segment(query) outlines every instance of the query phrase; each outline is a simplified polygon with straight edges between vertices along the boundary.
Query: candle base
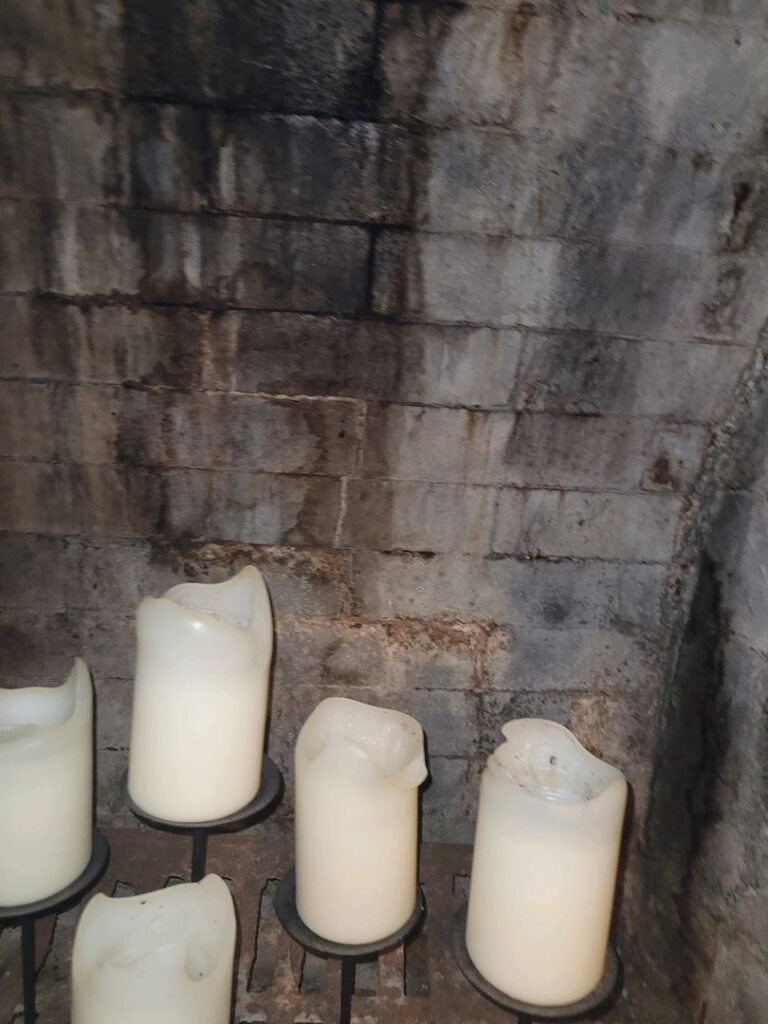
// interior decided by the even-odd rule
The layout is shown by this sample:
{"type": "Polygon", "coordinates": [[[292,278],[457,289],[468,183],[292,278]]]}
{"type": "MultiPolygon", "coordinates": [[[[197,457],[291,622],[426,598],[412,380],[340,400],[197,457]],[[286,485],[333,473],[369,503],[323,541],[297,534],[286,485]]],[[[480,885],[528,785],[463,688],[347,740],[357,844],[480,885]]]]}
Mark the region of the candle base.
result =
{"type": "Polygon", "coordinates": [[[518,1024],[530,1024],[538,1020],[571,1020],[586,1019],[596,1011],[603,1008],[617,990],[621,968],[620,958],[613,943],[609,942],[604,973],[601,980],[593,991],[579,1001],[559,1006],[540,1006],[513,999],[493,986],[478,970],[470,958],[465,939],[467,908],[466,904],[455,914],[452,938],[453,951],[457,964],[467,980],[487,999],[500,1007],[516,1014],[518,1018],[518,1024]]]}
{"type": "Polygon", "coordinates": [[[68,886],[47,898],[31,903],[14,907],[0,906],[0,924],[20,925],[21,931],[21,943],[24,1013],[24,1024],[34,1024],[37,1016],[36,1003],[35,920],[39,917],[69,909],[77,904],[85,893],[97,883],[104,873],[109,862],[110,852],[108,842],[100,831],[94,830],[91,859],[82,874],[68,886]]]}
{"type": "Polygon", "coordinates": [[[199,881],[205,876],[208,837],[211,833],[239,831],[265,818],[274,808],[281,798],[284,786],[281,772],[271,759],[265,755],[263,761],[260,789],[252,801],[239,810],[215,820],[199,822],[178,822],[161,819],[147,812],[134,802],[128,790],[127,772],[123,780],[123,796],[128,807],[137,818],[152,827],[161,830],[192,835],[191,882],[199,881]]]}
{"type": "Polygon", "coordinates": [[[339,1024],[350,1024],[356,962],[375,956],[398,946],[419,927],[426,913],[426,903],[422,889],[418,889],[417,902],[412,914],[402,927],[390,935],[375,942],[356,945],[350,945],[327,940],[310,930],[299,915],[296,903],[295,872],[293,867],[283,878],[278,887],[275,899],[275,913],[284,931],[307,951],[321,957],[341,960],[341,982],[339,1024]]]}

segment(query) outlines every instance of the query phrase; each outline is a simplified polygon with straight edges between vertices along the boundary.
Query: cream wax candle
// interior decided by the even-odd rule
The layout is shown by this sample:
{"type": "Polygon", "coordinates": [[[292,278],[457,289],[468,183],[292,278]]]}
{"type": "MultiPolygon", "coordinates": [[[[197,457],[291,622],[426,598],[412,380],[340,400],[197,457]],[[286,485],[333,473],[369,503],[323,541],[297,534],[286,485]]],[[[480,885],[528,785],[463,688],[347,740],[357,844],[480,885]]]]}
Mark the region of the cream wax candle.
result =
{"type": "Polygon", "coordinates": [[[305,924],[321,937],[341,943],[358,944],[380,940],[397,931],[408,920],[416,905],[418,874],[418,788],[427,776],[422,729],[418,722],[405,714],[343,698],[330,698],[323,701],[308,718],[300,732],[296,748],[296,907],[305,924]]]}
{"type": "Polygon", "coordinates": [[[78,657],[66,681],[61,686],[0,689],[0,905],[10,907],[43,900],[68,886],[84,871],[91,857],[93,819],[93,689],[87,665],[78,657]]]}
{"type": "Polygon", "coordinates": [[[584,998],[600,981],[605,962],[627,788],[621,772],[588,753],[568,730],[554,722],[526,718],[504,725],[505,742],[490,756],[482,780],[471,876],[466,937],[468,952],[477,969],[500,991],[515,999],[543,1006],[563,1005],[584,998]]]}
{"type": "Polygon", "coordinates": [[[234,905],[228,888],[220,876],[208,875],[202,882],[176,885],[142,895],[113,899],[100,894],[90,900],[80,917],[75,937],[72,964],[72,1024],[227,1024],[230,1020],[236,927],[234,905]]]}
{"type": "Polygon", "coordinates": [[[273,636],[272,616],[267,588],[259,571],[251,565],[227,582],[216,584],[185,583],[171,588],[162,598],[144,598],[137,611],[137,653],[128,783],[132,801],[154,816],[176,822],[207,822],[234,812],[248,804],[258,792],[261,777],[273,636]]]}

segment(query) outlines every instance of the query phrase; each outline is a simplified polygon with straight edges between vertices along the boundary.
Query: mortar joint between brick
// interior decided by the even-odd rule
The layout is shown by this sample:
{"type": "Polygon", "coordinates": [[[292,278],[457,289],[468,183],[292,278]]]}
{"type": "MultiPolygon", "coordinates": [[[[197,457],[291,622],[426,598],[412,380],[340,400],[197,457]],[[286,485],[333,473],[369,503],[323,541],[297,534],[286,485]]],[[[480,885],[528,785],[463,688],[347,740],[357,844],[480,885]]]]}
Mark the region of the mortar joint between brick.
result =
{"type": "MultiPolygon", "coordinates": [[[[94,293],[86,295],[58,292],[48,289],[9,290],[0,292],[1,297],[55,302],[81,309],[118,307],[130,310],[151,309],[197,313],[211,312],[223,314],[277,315],[300,316],[322,320],[337,320],[345,322],[384,323],[399,327],[442,327],[452,329],[485,329],[503,332],[515,331],[522,334],[589,337],[598,340],[622,341],[680,346],[680,339],[661,338],[623,332],[608,332],[578,327],[535,325],[524,323],[505,323],[475,320],[471,321],[418,319],[400,315],[372,313],[366,316],[351,312],[264,306],[246,306],[226,301],[179,301],[146,297],[136,293],[94,293]]],[[[754,340],[749,342],[726,336],[710,337],[693,335],[687,337],[687,342],[718,347],[732,347],[739,350],[754,347],[754,340]]]]}
{"type": "MultiPolygon", "coordinates": [[[[417,239],[421,236],[473,241],[558,243],[566,248],[604,248],[649,252],[681,252],[696,256],[723,256],[720,244],[703,247],[573,233],[526,232],[478,230],[421,226],[415,231],[412,224],[384,218],[365,219],[247,210],[231,207],[219,207],[210,202],[184,207],[138,203],[122,200],[69,199],[34,195],[0,195],[0,203],[45,203],[53,207],[103,209],[118,213],[143,213],[155,216],[207,220],[226,219],[312,226],[346,227],[368,232],[369,248],[367,273],[366,312],[370,314],[373,309],[376,241],[383,232],[402,235],[410,239],[417,239]]],[[[737,262],[747,256],[765,258],[768,250],[751,246],[747,249],[727,254],[737,262]]]]}
{"type": "Polygon", "coordinates": [[[361,478],[363,473],[363,468],[367,442],[368,418],[369,403],[366,401],[356,403],[358,407],[355,415],[356,443],[354,458],[354,464],[355,468],[354,475],[357,478],[361,478]]]}

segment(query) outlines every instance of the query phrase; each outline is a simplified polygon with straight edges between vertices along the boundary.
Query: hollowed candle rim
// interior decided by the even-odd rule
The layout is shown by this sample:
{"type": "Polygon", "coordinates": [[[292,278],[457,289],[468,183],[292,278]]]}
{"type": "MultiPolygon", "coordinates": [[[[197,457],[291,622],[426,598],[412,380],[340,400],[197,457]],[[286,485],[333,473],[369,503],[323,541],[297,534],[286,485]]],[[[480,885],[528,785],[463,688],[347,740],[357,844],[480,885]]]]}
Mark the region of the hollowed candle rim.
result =
{"type": "Polygon", "coordinates": [[[271,661],[273,640],[271,605],[266,585],[260,572],[253,566],[247,566],[234,577],[219,583],[184,583],[176,585],[160,597],[147,597],[142,600],[137,615],[139,626],[152,624],[153,628],[180,628],[211,637],[218,636],[222,642],[237,642],[239,651],[246,644],[252,643],[249,634],[256,634],[260,640],[258,650],[252,653],[260,666],[268,667],[271,661]]]}
{"type": "Polygon", "coordinates": [[[92,685],[89,671],[84,661],[78,657],[64,683],[56,687],[0,688],[0,759],[5,755],[12,756],[21,749],[33,751],[43,744],[50,750],[57,740],[65,741],[78,730],[82,714],[87,712],[92,703],[92,685]]]}
{"type": "Polygon", "coordinates": [[[225,581],[211,584],[186,582],[173,586],[161,597],[152,600],[172,602],[195,617],[203,615],[241,630],[249,630],[253,628],[257,610],[263,601],[269,602],[266,586],[260,573],[254,566],[247,566],[236,575],[225,581]]]}
{"type": "Polygon", "coordinates": [[[81,915],[76,942],[76,959],[86,973],[96,969],[163,971],[173,967],[193,982],[202,982],[215,971],[234,929],[234,907],[228,887],[219,876],[209,874],[201,882],[169,887],[141,895],[113,898],[100,893],[92,897],[81,915]]]}
{"type": "Polygon", "coordinates": [[[622,772],[587,751],[570,730],[559,724],[543,719],[528,718],[511,721],[502,727],[505,740],[489,758],[488,767],[491,774],[510,781],[522,796],[538,802],[555,803],[566,806],[589,804],[601,799],[607,792],[615,787],[623,788],[625,784],[622,772]]]}
{"type": "Polygon", "coordinates": [[[417,787],[427,778],[423,741],[423,731],[418,721],[404,713],[391,709],[376,707],[349,698],[332,697],[324,700],[316,707],[303,726],[297,743],[296,755],[311,763],[332,745],[345,745],[354,748],[369,759],[384,778],[406,787],[417,787]]]}

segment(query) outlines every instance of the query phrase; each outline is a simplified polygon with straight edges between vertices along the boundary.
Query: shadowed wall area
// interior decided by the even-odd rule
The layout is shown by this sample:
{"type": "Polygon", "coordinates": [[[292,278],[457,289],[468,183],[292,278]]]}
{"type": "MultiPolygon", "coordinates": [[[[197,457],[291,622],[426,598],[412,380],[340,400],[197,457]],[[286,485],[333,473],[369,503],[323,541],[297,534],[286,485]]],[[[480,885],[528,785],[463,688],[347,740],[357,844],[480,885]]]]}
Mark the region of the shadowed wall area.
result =
{"type": "MultiPolygon", "coordinates": [[[[275,605],[278,638],[269,750],[291,779],[291,753],[300,723],[322,697],[345,693],[415,714],[428,734],[431,782],[425,796],[425,835],[432,840],[470,841],[480,769],[509,717],[553,717],[627,774],[634,796],[620,930],[628,964],[628,992],[606,1019],[616,1024],[757,1024],[768,1019],[766,872],[766,498],[763,324],[768,316],[768,8],[763,0],[473,0],[423,3],[411,0],[4,0],[0,9],[0,660],[3,686],[59,683],[76,653],[92,666],[98,693],[99,815],[128,824],[118,785],[126,766],[136,603],[182,579],[221,580],[251,561],[264,570],[275,605]]],[[[292,809],[288,798],[273,827],[286,832],[292,809]]]]}

